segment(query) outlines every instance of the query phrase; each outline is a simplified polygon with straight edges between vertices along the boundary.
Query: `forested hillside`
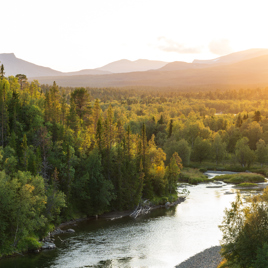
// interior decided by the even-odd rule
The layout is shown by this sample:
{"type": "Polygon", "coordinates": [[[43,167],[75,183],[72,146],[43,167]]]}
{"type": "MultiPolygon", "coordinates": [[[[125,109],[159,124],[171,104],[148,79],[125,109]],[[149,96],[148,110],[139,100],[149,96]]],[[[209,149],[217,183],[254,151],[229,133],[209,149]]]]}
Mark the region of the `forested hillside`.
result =
{"type": "Polygon", "coordinates": [[[77,217],[97,215],[110,211],[134,209],[141,199],[149,199],[153,202],[173,200],[182,164],[187,166],[206,161],[237,164],[247,168],[253,164],[262,165],[267,162],[268,122],[268,114],[265,89],[220,91],[182,94],[172,90],[158,91],[153,89],[79,88],[61,88],[54,82],[53,86],[41,85],[36,80],[29,83],[24,75],[5,77],[2,69],[0,85],[0,205],[2,213],[0,215],[0,255],[34,247],[37,239],[42,237],[59,222],[77,217]]]}

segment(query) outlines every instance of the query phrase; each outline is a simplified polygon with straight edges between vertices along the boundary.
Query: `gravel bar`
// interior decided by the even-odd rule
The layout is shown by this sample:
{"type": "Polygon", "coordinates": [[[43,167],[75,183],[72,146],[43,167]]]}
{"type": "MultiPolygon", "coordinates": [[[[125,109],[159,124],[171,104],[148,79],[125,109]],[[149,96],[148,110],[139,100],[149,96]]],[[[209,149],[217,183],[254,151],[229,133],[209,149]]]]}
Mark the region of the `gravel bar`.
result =
{"type": "Polygon", "coordinates": [[[217,268],[218,264],[219,265],[222,260],[222,258],[220,254],[221,246],[216,246],[209,248],[191,257],[185,261],[180,264],[175,267],[177,268],[217,268]]]}

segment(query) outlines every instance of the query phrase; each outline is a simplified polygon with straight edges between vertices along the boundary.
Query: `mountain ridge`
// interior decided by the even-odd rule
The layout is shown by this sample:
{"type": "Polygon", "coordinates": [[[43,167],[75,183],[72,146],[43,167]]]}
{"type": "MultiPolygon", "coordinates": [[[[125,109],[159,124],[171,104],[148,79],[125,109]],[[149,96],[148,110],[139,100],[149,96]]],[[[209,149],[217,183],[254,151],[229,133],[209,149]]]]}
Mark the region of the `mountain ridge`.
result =
{"type": "Polygon", "coordinates": [[[39,81],[44,84],[51,84],[55,80],[60,86],[71,86],[75,87],[79,86],[100,87],[117,87],[138,86],[161,87],[171,87],[183,89],[189,87],[208,87],[223,88],[235,86],[255,86],[268,85],[268,55],[262,56],[227,65],[209,66],[206,68],[195,68],[171,71],[159,71],[159,70],[143,72],[121,73],[98,76],[90,75],[67,77],[42,77],[39,81]]]}

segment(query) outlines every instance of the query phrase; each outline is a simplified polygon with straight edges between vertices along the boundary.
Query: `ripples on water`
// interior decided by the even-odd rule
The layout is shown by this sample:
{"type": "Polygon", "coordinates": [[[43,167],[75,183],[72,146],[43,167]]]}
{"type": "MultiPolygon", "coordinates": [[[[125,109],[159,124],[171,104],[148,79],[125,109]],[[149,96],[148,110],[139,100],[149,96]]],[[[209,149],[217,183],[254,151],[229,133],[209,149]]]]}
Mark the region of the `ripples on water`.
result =
{"type": "Polygon", "coordinates": [[[24,257],[18,257],[0,261],[0,267],[11,268],[43,268],[47,267],[58,268],[62,267],[66,268],[83,267],[173,267],[193,255],[211,246],[218,245],[221,238],[221,233],[217,226],[222,222],[225,207],[230,207],[231,201],[235,200],[235,195],[224,195],[225,191],[231,189],[230,184],[218,189],[210,188],[206,188],[207,185],[202,184],[195,186],[189,187],[190,194],[185,202],[180,204],[176,208],[154,210],[149,214],[136,219],[128,218],[124,218],[112,221],[103,219],[94,220],[82,223],[74,227],[77,233],[60,235],[61,239],[67,241],[64,245],[56,238],[57,249],[49,251],[45,251],[36,255],[31,254],[24,257]]]}

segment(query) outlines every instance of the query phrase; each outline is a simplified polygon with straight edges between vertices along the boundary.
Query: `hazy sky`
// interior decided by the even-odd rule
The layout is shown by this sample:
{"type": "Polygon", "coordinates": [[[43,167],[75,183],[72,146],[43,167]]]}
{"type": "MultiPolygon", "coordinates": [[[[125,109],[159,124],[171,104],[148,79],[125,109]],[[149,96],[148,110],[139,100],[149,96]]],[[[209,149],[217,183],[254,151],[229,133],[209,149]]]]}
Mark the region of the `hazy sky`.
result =
{"type": "Polygon", "coordinates": [[[168,61],[185,61],[190,62],[195,59],[209,59],[233,52],[253,48],[268,48],[268,14],[268,1],[250,0],[113,0],[11,0],[1,0],[0,11],[1,24],[0,53],[8,53],[13,52],[17,57],[40,65],[47,66],[60,71],[73,71],[83,69],[100,67],[110,62],[121,59],[135,60],[140,59],[146,59],[168,61]]]}

